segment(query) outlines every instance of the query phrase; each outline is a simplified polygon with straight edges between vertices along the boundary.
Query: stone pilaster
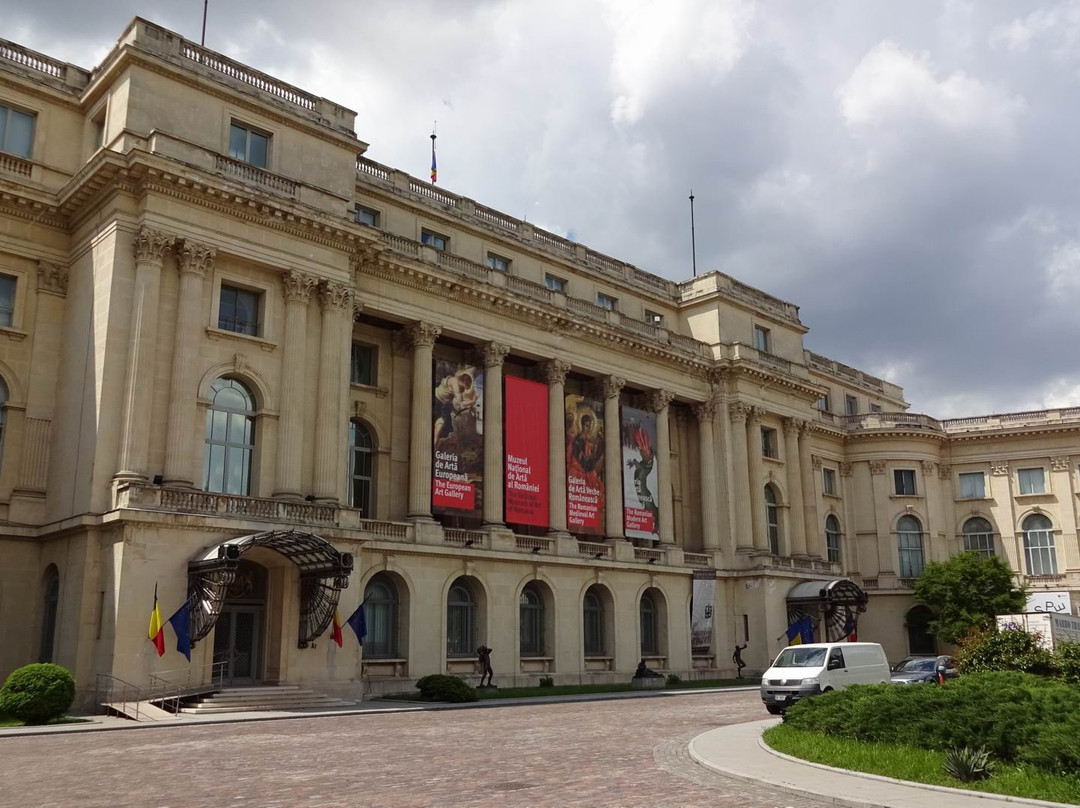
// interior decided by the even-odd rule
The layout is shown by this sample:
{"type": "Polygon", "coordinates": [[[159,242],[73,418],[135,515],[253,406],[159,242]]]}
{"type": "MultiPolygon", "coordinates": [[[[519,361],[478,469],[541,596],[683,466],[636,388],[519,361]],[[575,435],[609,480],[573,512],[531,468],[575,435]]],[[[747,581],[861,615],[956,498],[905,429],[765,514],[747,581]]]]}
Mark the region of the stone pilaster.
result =
{"type": "Polygon", "coordinates": [[[671,473],[670,426],[669,420],[670,406],[675,394],[666,391],[659,390],[650,394],[648,401],[649,409],[656,413],[657,446],[655,448],[658,476],[657,475],[659,520],[659,535],[661,543],[675,543],[671,473]]]}
{"type": "Polygon", "coordinates": [[[800,470],[801,456],[801,446],[800,435],[805,423],[800,419],[784,418],[785,444],[785,467],[787,484],[789,492],[789,521],[790,551],[793,556],[804,556],[807,551],[807,536],[814,526],[805,522],[804,501],[804,481],[800,470]]]}
{"type": "Polygon", "coordinates": [[[129,322],[129,339],[121,425],[117,480],[146,480],[150,421],[154,383],[154,352],[157,346],[157,333],[160,275],[165,253],[174,243],[174,237],[143,225],[134,238],[135,260],[135,271],[129,322]]]}
{"type": "Polygon", "coordinates": [[[272,496],[286,498],[299,499],[303,497],[301,475],[302,453],[305,440],[304,429],[306,404],[309,397],[305,389],[306,354],[309,300],[318,283],[318,277],[294,271],[288,271],[282,277],[282,288],[285,301],[285,321],[282,345],[282,375],[275,489],[272,496]]]}
{"type": "Polygon", "coordinates": [[[196,404],[199,367],[197,359],[200,333],[204,325],[203,308],[203,287],[207,274],[213,268],[216,252],[214,248],[191,241],[185,241],[178,250],[179,290],[167,418],[166,451],[163,473],[165,484],[190,487],[196,483],[195,470],[191,451],[192,437],[196,432],[196,404]]]}
{"type": "Polygon", "coordinates": [[[728,412],[732,427],[731,433],[732,443],[731,451],[732,467],[732,496],[734,505],[735,525],[737,533],[736,544],[737,549],[749,549],[753,547],[753,531],[750,510],[750,480],[748,466],[747,431],[746,425],[750,407],[741,402],[734,402],[729,405],[728,412]]]}
{"type": "Polygon", "coordinates": [[[412,373],[408,509],[409,519],[431,521],[432,459],[433,438],[432,407],[433,346],[441,333],[441,327],[418,321],[404,330],[412,346],[412,373]]]}
{"type": "Polygon", "coordinates": [[[602,391],[604,402],[605,436],[605,514],[606,534],[608,538],[624,538],[624,519],[621,465],[622,464],[620,394],[625,384],[625,379],[615,376],[608,376],[602,380],[602,391]]]}
{"type": "Polygon", "coordinates": [[[340,448],[347,439],[348,425],[342,406],[342,385],[347,384],[344,374],[347,360],[342,356],[345,330],[351,333],[353,318],[353,289],[339,283],[323,281],[318,288],[322,311],[322,326],[321,331],[314,462],[313,491],[316,501],[337,503],[341,477],[346,473],[339,465],[340,448]]]}
{"type": "MultiPolygon", "coordinates": [[[[820,475],[820,471],[815,473],[811,451],[811,422],[804,421],[801,425],[799,439],[799,461],[803,498],[803,508],[802,513],[805,529],[806,553],[813,557],[823,557],[821,537],[824,527],[818,524],[818,514],[815,478],[820,475]]],[[[794,502],[792,510],[794,514],[794,502]]]]}
{"type": "Polygon", "coordinates": [[[701,482],[702,532],[703,550],[714,551],[720,549],[720,539],[718,509],[717,505],[718,489],[716,466],[716,454],[714,424],[714,418],[717,408],[714,399],[696,404],[693,408],[699,424],[699,461],[701,482]]]}
{"type": "Polygon", "coordinates": [[[482,354],[485,371],[484,384],[484,476],[483,521],[489,525],[502,525],[504,521],[504,500],[503,495],[505,480],[503,468],[504,454],[502,368],[509,349],[495,342],[491,342],[483,346],[482,354]]]}
{"type": "Polygon", "coordinates": [[[547,361],[543,369],[544,376],[549,388],[549,529],[552,534],[561,535],[567,533],[565,404],[565,380],[571,366],[557,359],[547,361]]]}
{"type": "Polygon", "coordinates": [[[765,413],[761,407],[749,407],[746,430],[747,438],[747,458],[753,544],[755,550],[769,551],[765,509],[761,430],[761,416],[765,413]]]}

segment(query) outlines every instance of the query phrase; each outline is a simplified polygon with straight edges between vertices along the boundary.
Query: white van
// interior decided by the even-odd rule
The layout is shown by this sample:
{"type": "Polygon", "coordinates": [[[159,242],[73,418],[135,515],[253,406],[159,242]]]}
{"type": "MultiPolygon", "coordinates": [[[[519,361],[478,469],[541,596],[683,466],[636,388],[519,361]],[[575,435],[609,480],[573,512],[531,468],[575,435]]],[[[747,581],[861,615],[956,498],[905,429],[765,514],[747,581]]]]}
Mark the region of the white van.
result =
{"type": "Polygon", "coordinates": [[[890,669],[882,645],[875,643],[860,643],[840,642],[836,643],[802,644],[790,646],[782,650],[762,677],[760,691],[762,700],[770,714],[779,714],[792,703],[802,698],[831,690],[838,690],[852,684],[889,683],[890,669]]]}

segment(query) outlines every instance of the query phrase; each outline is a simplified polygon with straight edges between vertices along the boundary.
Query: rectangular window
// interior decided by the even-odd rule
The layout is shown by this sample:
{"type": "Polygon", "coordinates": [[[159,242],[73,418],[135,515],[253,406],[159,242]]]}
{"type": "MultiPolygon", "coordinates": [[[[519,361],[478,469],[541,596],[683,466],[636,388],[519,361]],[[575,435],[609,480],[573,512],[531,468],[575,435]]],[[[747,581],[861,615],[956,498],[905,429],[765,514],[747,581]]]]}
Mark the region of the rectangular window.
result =
{"type": "Polygon", "coordinates": [[[350,383],[355,384],[373,386],[377,385],[377,368],[376,364],[377,356],[377,347],[353,342],[351,348],[351,366],[350,383]]]}
{"type": "Polygon", "coordinates": [[[872,403],[869,406],[869,411],[872,413],[881,413],[882,409],[881,405],[872,403]]]}
{"type": "Polygon", "coordinates": [[[263,168],[268,167],[268,158],[270,135],[234,122],[230,126],[229,157],[263,168]]]}
{"type": "Polygon", "coordinates": [[[646,322],[652,325],[661,326],[663,321],[663,316],[656,312],[646,309],[644,311],[644,317],[646,322]]]}
{"type": "Polygon", "coordinates": [[[826,394],[820,398],[817,403],[817,407],[820,411],[825,412],[830,412],[830,396],[826,394]]]}
{"type": "Polygon", "coordinates": [[[252,336],[259,336],[259,308],[261,295],[256,292],[222,284],[220,293],[219,308],[219,329],[252,336]]]}
{"type": "Polygon", "coordinates": [[[983,472],[973,472],[959,474],[960,486],[960,497],[963,499],[981,499],[985,498],[985,476],[983,472]]]}
{"type": "Polygon", "coordinates": [[[545,278],[545,286],[550,290],[562,293],[566,293],[567,284],[567,280],[546,273],[545,278]]]}
{"type": "Polygon", "coordinates": [[[510,269],[511,259],[500,256],[494,253],[488,252],[486,259],[486,265],[490,268],[503,273],[508,273],[510,269]]]}
{"type": "Polygon", "coordinates": [[[825,494],[835,496],[837,493],[836,478],[836,470],[828,468],[823,468],[823,491],[825,494]]]}
{"type": "Polygon", "coordinates": [[[354,221],[374,228],[379,228],[380,216],[378,211],[364,206],[357,205],[354,212],[354,221]]]}
{"type": "Polygon", "coordinates": [[[13,327],[14,316],[16,285],[16,278],[9,275],[0,275],[0,326],[9,327],[13,327]]]}
{"type": "Polygon", "coordinates": [[[1044,470],[1041,468],[1033,468],[1031,469],[1019,469],[1018,475],[1020,494],[1041,494],[1046,493],[1045,488],[1044,470]]]}
{"type": "Polygon", "coordinates": [[[447,251],[450,238],[425,229],[421,232],[421,240],[422,244],[429,246],[438,251],[447,251]]]}
{"type": "Polygon", "coordinates": [[[770,330],[759,326],[754,326],[754,347],[759,351],[766,353],[771,352],[770,330]]]}
{"type": "Polygon", "coordinates": [[[777,430],[769,428],[761,428],[762,456],[775,459],[778,458],[778,451],[777,430]]]}
{"type": "Polygon", "coordinates": [[[905,469],[896,469],[894,472],[895,494],[905,496],[913,496],[917,494],[916,483],[916,474],[915,470],[905,469]]]}
{"type": "Polygon", "coordinates": [[[597,305],[609,311],[614,311],[617,307],[617,299],[604,293],[597,293],[597,305]]]}
{"type": "Polygon", "coordinates": [[[35,119],[34,115],[26,113],[0,105],[0,150],[27,159],[31,156],[35,119]]]}
{"type": "Polygon", "coordinates": [[[852,416],[858,414],[858,400],[856,396],[850,395],[845,395],[845,415],[852,416]]]}

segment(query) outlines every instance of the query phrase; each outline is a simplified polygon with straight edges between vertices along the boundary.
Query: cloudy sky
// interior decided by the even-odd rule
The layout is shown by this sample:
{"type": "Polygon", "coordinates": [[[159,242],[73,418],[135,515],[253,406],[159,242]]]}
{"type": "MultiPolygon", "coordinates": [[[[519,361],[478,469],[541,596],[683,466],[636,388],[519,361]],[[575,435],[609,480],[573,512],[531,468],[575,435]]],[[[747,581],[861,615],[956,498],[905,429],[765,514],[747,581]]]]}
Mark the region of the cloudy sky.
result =
{"type": "MultiPolygon", "coordinates": [[[[662,275],[679,280],[690,276],[688,192],[695,191],[699,269],[720,269],[800,306],[809,348],[903,384],[913,410],[943,417],[1080,404],[1080,3],[1013,0],[769,0],[372,0],[347,2],[211,1],[206,45],[358,111],[357,134],[371,145],[368,156],[423,177],[428,167],[431,123],[438,119],[440,185],[662,275]]],[[[89,68],[100,61],[131,16],[139,14],[198,41],[203,0],[87,3],[82,0],[6,0],[0,35],[89,68]]]]}

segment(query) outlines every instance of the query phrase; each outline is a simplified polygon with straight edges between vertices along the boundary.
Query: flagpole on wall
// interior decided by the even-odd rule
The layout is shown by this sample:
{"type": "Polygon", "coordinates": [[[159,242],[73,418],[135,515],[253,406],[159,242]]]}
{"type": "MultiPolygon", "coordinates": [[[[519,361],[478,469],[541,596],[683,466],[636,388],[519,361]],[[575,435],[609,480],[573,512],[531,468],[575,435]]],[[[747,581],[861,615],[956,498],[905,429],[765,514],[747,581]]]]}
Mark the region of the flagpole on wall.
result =
{"type": "Polygon", "coordinates": [[[689,197],[690,207],[691,228],[692,242],[692,261],[693,277],[696,277],[696,239],[694,217],[694,201],[695,197],[691,189],[689,197]]]}

